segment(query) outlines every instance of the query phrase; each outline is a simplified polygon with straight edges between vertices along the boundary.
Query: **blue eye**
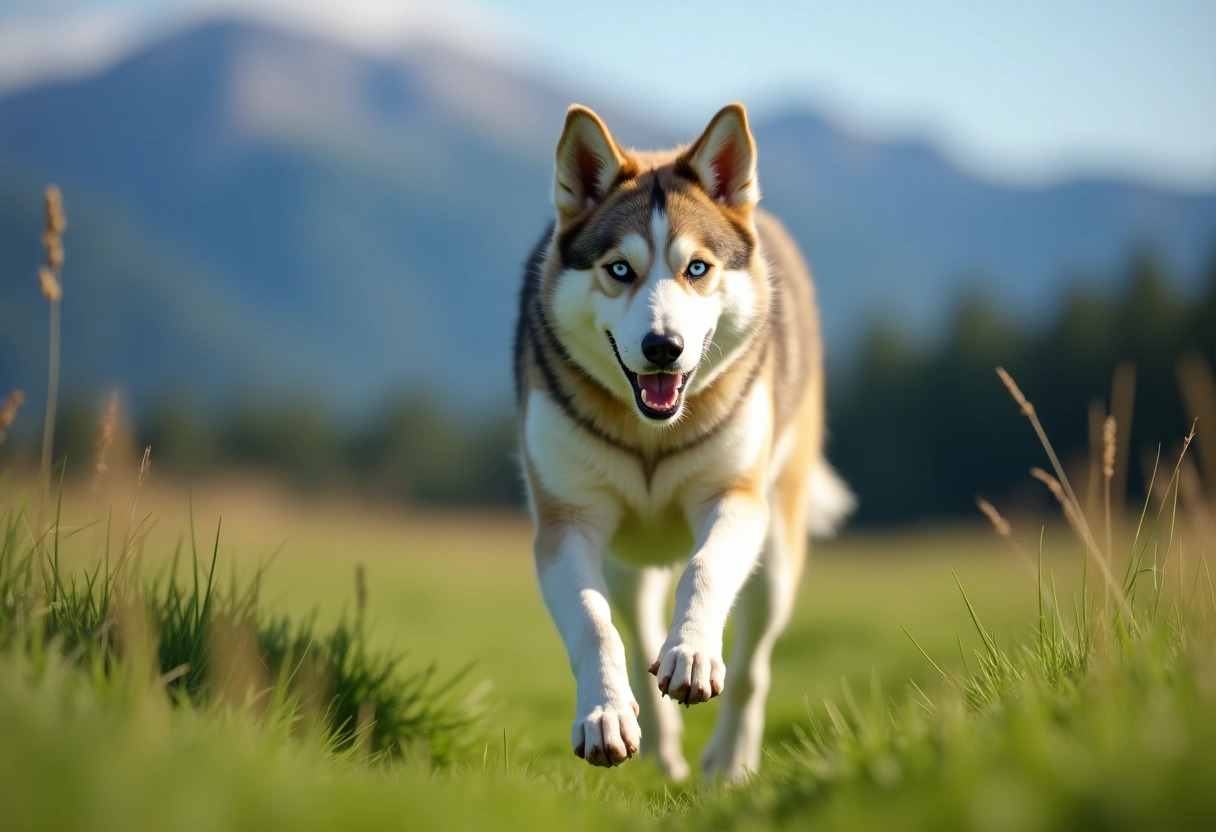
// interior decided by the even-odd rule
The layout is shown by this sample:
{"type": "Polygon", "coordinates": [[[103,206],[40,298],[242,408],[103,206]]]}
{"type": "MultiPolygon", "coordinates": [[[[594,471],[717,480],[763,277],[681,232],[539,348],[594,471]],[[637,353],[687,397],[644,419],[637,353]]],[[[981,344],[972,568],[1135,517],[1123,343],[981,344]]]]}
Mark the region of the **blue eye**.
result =
{"type": "Polygon", "coordinates": [[[620,281],[625,282],[632,282],[635,276],[636,276],[631,267],[626,261],[620,260],[607,265],[606,268],[611,276],[620,281]]]}
{"type": "Polygon", "coordinates": [[[704,276],[708,272],[709,266],[705,261],[699,260],[694,260],[689,265],[687,271],[688,277],[697,278],[704,276]]]}

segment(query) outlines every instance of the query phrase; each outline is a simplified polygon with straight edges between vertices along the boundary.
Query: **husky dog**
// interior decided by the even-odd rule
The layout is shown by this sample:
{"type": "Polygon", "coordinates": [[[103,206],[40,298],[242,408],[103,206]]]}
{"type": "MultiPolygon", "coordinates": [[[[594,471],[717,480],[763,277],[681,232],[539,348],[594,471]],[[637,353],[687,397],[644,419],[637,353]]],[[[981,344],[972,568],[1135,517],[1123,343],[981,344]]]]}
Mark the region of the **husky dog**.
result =
{"type": "Polygon", "coordinates": [[[644,750],[674,779],[687,777],[677,703],[687,706],[723,696],[715,733],[702,759],[704,774],[736,780],[759,767],[772,646],[789,618],[806,556],[808,532],[828,532],[852,507],[852,495],[823,458],[824,387],[821,338],[811,279],[796,246],[776,219],[758,207],[756,151],[743,106],[731,103],[689,147],[655,154],[621,149],[594,111],[571,106],[558,144],[554,188],[555,218],[527,265],[515,345],[516,386],[522,414],[522,457],[535,529],[534,552],[541,591],[566,648],[578,688],[571,742],[575,753],[595,766],[615,766],[644,750]],[[737,601],[736,636],[729,664],[723,662],[723,626],[737,601]],[[610,602],[627,626],[628,652],[610,612],[610,602]],[[671,583],[678,572],[673,618],[665,619],[671,583]]]}

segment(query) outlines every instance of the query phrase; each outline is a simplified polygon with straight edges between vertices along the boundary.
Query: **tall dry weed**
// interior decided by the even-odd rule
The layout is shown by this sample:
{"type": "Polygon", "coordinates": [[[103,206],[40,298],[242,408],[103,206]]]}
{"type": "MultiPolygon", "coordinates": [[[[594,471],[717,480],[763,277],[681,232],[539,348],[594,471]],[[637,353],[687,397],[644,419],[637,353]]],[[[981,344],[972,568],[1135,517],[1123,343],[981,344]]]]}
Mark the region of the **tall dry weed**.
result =
{"type": "Polygon", "coordinates": [[[60,329],[62,290],[62,269],[64,261],[63,234],[67,227],[62,195],[58,187],[52,184],[46,188],[44,196],[45,224],[42,240],[46,254],[46,263],[38,269],[39,279],[42,292],[49,305],[49,351],[47,396],[40,464],[40,474],[44,490],[43,511],[48,507],[50,489],[50,470],[53,453],[53,439],[60,367],[60,329]]]}
{"type": "Polygon", "coordinates": [[[16,419],[17,412],[24,401],[24,393],[20,390],[14,390],[0,408],[0,445],[4,442],[8,431],[16,419]]]}
{"type": "Polygon", "coordinates": [[[1216,379],[1210,366],[1198,353],[1189,353],[1180,359],[1177,366],[1177,374],[1187,412],[1204,426],[1205,433],[1196,441],[1202,477],[1209,487],[1208,495],[1210,510],[1216,514],[1216,379]]]}
{"type": "Polygon", "coordinates": [[[117,427],[119,398],[118,393],[114,392],[110,396],[100,421],[96,443],[96,449],[94,463],[92,493],[96,495],[109,468],[109,455],[114,442],[117,427]]]}
{"type": "Polygon", "coordinates": [[[1111,596],[1116,598],[1130,618],[1130,609],[1123,598],[1120,586],[1116,581],[1109,566],[1109,554],[1097,542],[1069,480],[1031,402],[1026,397],[1011,376],[999,366],[996,371],[1022,412],[1031,423],[1056,472],[1054,477],[1039,468],[1032,469],[1031,474],[1047,485],[1062,507],[1066,518],[1085,544],[1088,553],[1094,560],[1111,596]]]}
{"type": "Polygon", "coordinates": [[[1116,437],[1115,466],[1111,482],[1112,504],[1112,515],[1116,518],[1124,517],[1127,510],[1127,497],[1131,452],[1131,432],[1133,425],[1136,382],[1136,365],[1129,361],[1124,361],[1116,365],[1112,380],[1109,412],[1114,418],[1119,429],[1116,437]]]}
{"type": "MultiPolygon", "coordinates": [[[[1138,627],[1130,606],[1137,574],[1152,572],[1156,591],[1160,592],[1166,563],[1174,556],[1180,582],[1185,565],[1180,541],[1173,539],[1181,502],[1183,522],[1190,521],[1190,534],[1202,550],[1205,543],[1216,542],[1216,522],[1204,491],[1199,470],[1187,453],[1197,435],[1198,418],[1194,419],[1175,456],[1176,462],[1168,478],[1160,470],[1160,449],[1155,456],[1146,452],[1143,462],[1148,493],[1128,558],[1126,573],[1122,582],[1116,582],[1114,573],[1115,527],[1123,519],[1119,512],[1125,498],[1115,488],[1127,466],[1124,449],[1129,448],[1129,432],[1115,413],[1121,413],[1130,422],[1129,406],[1135,370],[1130,364],[1120,364],[1111,389],[1121,400],[1112,404],[1112,412],[1098,419],[1100,407],[1090,409],[1091,445],[1091,497],[1097,484],[1102,488],[1105,535],[1104,545],[1100,545],[1029,399],[1003,367],[996,371],[1021,411],[1030,420],[1056,473],[1035,467],[1030,470],[1032,477],[1044,484],[1060,506],[1063,515],[1086,549],[1086,564],[1093,560],[1105,584],[1103,599],[1108,621],[1112,604],[1119,608],[1118,620],[1133,630],[1138,627]],[[1146,563],[1148,543],[1140,541],[1147,517],[1150,521],[1149,538],[1164,515],[1169,524],[1163,552],[1153,548],[1151,566],[1146,563]],[[1158,506],[1155,519],[1147,516],[1150,505],[1158,506]]],[[[1179,376],[1189,380],[1192,388],[1186,395],[1189,406],[1198,409],[1209,404],[1200,394],[1211,375],[1205,364],[1192,357],[1180,365],[1179,376]]],[[[977,497],[977,507],[989,519],[998,535],[1016,544],[1010,525],[990,503],[977,497]]],[[[1201,553],[1200,566],[1207,568],[1201,553]]],[[[1210,403],[1216,412],[1216,397],[1210,403]]]]}

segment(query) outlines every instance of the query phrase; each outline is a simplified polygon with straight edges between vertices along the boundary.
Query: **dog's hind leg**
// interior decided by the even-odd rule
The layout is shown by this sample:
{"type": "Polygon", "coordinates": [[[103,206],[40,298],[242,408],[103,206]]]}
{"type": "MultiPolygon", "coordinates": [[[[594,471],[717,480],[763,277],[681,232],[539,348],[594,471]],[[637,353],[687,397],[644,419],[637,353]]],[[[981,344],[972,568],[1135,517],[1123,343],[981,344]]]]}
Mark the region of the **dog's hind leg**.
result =
{"type": "Polygon", "coordinates": [[[792,611],[808,546],[805,500],[806,482],[789,476],[774,495],[767,540],[756,569],[740,593],[736,608],[734,645],[728,660],[721,708],[712,738],[701,758],[703,773],[707,778],[722,777],[728,781],[737,781],[759,769],[765,718],[765,704],[770,684],[770,659],[776,640],[787,624],[792,611]]]}
{"type": "Polygon", "coordinates": [[[682,750],[682,720],[677,703],[663,696],[648,674],[648,669],[666,639],[666,608],[674,569],[665,567],[637,568],[605,556],[604,573],[611,601],[627,625],[630,655],[628,664],[631,686],[641,700],[639,720],[642,732],[641,751],[644,755],[654,755],[663,773],[674,780],[684,780],[690,771],[682,750]]]}

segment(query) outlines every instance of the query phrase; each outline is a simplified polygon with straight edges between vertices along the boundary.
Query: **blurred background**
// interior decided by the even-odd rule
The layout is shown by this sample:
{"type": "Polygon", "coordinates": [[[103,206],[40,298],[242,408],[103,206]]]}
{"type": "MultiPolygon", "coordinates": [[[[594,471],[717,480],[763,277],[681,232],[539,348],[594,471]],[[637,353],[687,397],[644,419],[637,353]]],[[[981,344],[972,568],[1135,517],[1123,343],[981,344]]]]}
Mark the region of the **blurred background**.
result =
{"type": "Polygon", "coordinates": [[[624,145],[660,148],[693,138],[724,102],[748,104],[759,150],[763,203],[787,223],[815,271],[829,352],[829,455],[860,496],[863,525],[970,516],[975,493],[1035,505],[1023,485],[1039,445],[992,371],[1004,364],[1020,382],[1064,456],[1084,466],[1093,424],[1118,386],[1130,411],[1131,487],[1137,488],[1141,451],[1182,436],[1216,387],[1216,12],[1212,2],[956,4],[640,3],[584,4],[482,0],[436,3],[120,0],[6,0],[0,7],[0,395],[23,388],[27,403],[4,452],[35,466],[47,371],[47,309],[38,284],[43,186],[54,181],[64,192],[68,221],[63,287],[63,374],[56,454],[88,461],[106,395],[116,389],[138,445],[151,443],[160,470],[191,480],[257,470],[308,492],[359,492],[410,504],[519,505],[509,350],[522,263],[550,216],[552,152],[570,102],[595,107],[624,145]]]}

